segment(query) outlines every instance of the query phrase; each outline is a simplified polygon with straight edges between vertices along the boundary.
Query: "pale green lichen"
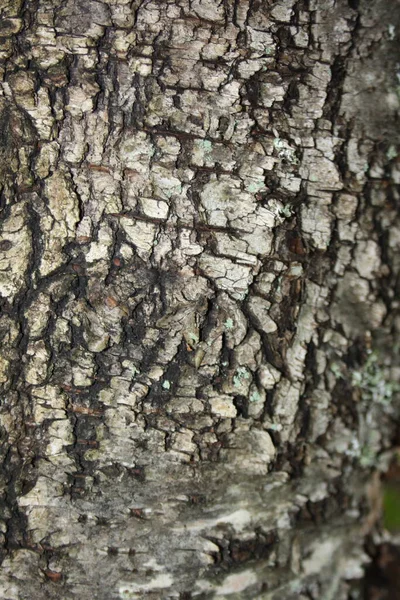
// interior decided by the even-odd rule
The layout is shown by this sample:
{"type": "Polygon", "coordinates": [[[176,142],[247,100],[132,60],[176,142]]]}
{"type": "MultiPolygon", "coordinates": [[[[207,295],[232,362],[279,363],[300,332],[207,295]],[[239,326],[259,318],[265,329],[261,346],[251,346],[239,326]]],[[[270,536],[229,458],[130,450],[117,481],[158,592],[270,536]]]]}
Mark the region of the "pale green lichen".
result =
{"type": "Polygon", "coordinates": [[[249,184],[246,189],[247,189],[248,192],[252,193],[256,193],[258,192],[265,187],[265,185],[264,181],[259,180],[261,181],[256,181],[249,184]]]}
{"type": "Polygon", "coordinates": [[[359,370],[353,371],[352,376],[352,384],[361,391],[364,400],[382,404],[387,404],[391,402],[394,394],[400,391],[399,383],[388,381],[386,373],[379,362],[377,352],[371,351],[365,363],[359,370]]]}
{"type": "Polygon", "coordinates": [[[292,164],[299,164],[299,160],[296,155],[295,150],[289,145],[287,141],[282,139],[278,137],[275,137],[273,143],[274,147],[277,151],[279,158],[284,159],[292,164]]]}
{"type": "Polygon", "coordinates": [[[371,428],[372,424],[368,422],[368,417],[360,420],[360,423],[363,431],[362,440],[360,446],[359,445],[358,459],[360,466],[366,468],[370,468],[376,466],[378,461],[378,457],[381,447],[381,435],[379,430],[371,428]]]}
{"type": "Polygon", "coordinates": [[[291,217],[293,213],[292,209],[290,206],[286,205],[279,209],[279,214],[287,218],[291,217]]]}
{"type": "Polygon", "coordinates": [[[330,365],[330,369],[333,374],[338,378],[342,377],[342,369],[340,365],[337,363],[335,362],[330,365]]]}
{"type": "Polygon", "coordinates": [[[163,190],[163,191],[166,197],[169,199],[174,195],[178,195],[181,193],[182,189],[182,185],[177,185],[163,190]]]}
{"type": "Polygon", "coordinates": [[[362,447],[359,458],[359,462],[362,467],[369,468],[375,465],[376,463],[377,458],[377,454],[375,450],[372,446],[370,446],[366,445],[362,447]]]}
{"type": "Polygon", "coordinates": [[[238,367],[235,374],[233,378],[233,383],[235,387],[240,387],[241,384],[243,380],[246,380],[250,378],[250,374],[247,368],[245,367],[238,367]]]}
{"type": "Polygon", "coordinates": [[[212,150],[212,143],[208,140],[202,140],[199,142],[205,152],[206,153],[210,153],[212,150]]]}
{"type": "Polygon", "coordinates": [[[392,160],[398,156],[398,153],[395,146],[393,145],[391,145],[387,151],[386,154],[386,156],[388,160],[392,160]]]}
{"type": "MultiPolygon", "coordinates": [[[[361,467],[368,468],[376,466],[382,445],[380,425],[382,412],[392,412],[394,396],[400,391],[399,383],[391,380],[389,372],[376,350],[369,350],[365,363],[358,369],[353,371],[351,375],[351,382],[354,388],[359,390],[361,396],[358,405],[359,432],[358,439],[354,439],[348,454],[357,459],[361,467]]],[[[330,369],[337,374],[343,374],[338,368],[330,369]]]]}
{"type": "Polygon", "coordinates": [[[283,426],[281,424],[277,424],[273,423],[269,425],[268,428],[269,429],[273,431],[278,431],[278,432],[282,430],[283,426]]]}
{"type": "Polygon", "coordinates": [[[196,333],[192,332],[188,332],[187,335],[188,339],[189,338],[191,345],[195,345],[198,344],[199,340],[199,336],[196,333]]]}
{"type": "Polygon", "coordinates": [[[234,323],[232,319],[228,317],[224,324],[225,328],[229,330],[233,329],[234,325],[234,323]]]}
{"type": "Polygon", "coordinates": [[[258,391],[254,390],[250,395],[249,400],[252,402],[259,402],[263,399],[262,398],[258,391]]]}
{"type": "Polygon", "coordinates": [[[162,384],[162,386],[164,389],[169,390],[171,386],[171,384],[169,380],[165,380],[162,384]]]}

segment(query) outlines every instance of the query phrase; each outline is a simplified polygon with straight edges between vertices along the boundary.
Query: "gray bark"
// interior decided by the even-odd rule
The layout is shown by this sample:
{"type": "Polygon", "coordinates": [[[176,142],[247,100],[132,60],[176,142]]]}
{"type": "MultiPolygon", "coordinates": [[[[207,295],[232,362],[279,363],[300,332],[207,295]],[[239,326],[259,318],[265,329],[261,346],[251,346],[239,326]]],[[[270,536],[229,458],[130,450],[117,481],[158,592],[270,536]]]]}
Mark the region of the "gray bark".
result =
{"type": "Polygon", "coordinates": [[[268,600],[357,598],[363,565],[369,560],[362,544],[376,526],[379,477],[393,448],[398,407],[398,286],[400,238],[397,185],[400,178],[396,132],[400,103],[398,63],[399,2],[336,0],[144,0],[1,0],[0,169],[2,224],[0,239],[1,349],[1,553],[0,596],[6,600],[49,599],[255,599],[268,600]]]}

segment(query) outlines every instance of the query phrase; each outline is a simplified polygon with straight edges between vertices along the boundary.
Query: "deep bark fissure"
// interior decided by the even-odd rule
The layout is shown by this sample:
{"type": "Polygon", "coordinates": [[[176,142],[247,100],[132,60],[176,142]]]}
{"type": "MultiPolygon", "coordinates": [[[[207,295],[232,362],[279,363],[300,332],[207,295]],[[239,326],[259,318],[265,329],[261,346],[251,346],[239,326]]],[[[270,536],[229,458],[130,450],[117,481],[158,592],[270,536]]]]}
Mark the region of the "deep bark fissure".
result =
{"type": "Polygon", "coordinates": [[[1,596],[8,600],[35,598],[92,599],[189,598],[354,600],[361,597],[366,535],[380,543],[370,488],[387,463],[397,438],[399,375],[397,366],[399,244],[397,137],[399,102],[395,45],[400,21],[400,10],[383,2],[318,0],[263,2],[256,0],[175,0],[169,3],[119,0],[3,0],[0,46],[0,174],[1,196],[0,265],[0,382],[4,389],[0,409],[3,462],[0,471],[1,596]]]}

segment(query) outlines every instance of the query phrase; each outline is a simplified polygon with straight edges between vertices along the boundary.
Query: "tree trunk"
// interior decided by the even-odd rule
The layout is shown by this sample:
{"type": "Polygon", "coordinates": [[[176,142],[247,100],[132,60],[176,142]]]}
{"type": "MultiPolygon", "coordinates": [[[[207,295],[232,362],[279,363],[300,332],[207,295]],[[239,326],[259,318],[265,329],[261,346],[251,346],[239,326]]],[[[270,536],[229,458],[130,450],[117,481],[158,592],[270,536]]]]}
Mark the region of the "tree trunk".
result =
{"type": "Polygon", "coordinates": [[[396,133],[400,93],[396,51],[400,13],[398,2],[359,0],[1,0],[1,239],[1,436],[4,460],[0,470],[2,551],[1,597],[6,600],[179,599],[336,600],[360,598],[358,581],[368,559],[362,546],[376,520],[379,471],[385,468],[395,443],[399,372],[395,337],[400,327],[398,292],[400,236],[396,185],[400,180],[396,133]]]}

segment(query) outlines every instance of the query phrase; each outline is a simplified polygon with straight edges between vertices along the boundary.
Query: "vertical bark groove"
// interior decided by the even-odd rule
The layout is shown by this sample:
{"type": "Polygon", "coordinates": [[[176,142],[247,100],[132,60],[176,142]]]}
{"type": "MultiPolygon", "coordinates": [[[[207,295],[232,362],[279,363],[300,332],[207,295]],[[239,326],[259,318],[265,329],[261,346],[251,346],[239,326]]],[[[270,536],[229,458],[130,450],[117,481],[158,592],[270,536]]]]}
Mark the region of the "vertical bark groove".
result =
{"type": "Polygon", "coordinates": [[[129,0],[2,0],[0,46],[0,183],[1,187],[0,278],[1,311],[0,426],[3,462],[0,470],[2,566],[0,592],[4,599],[176,599],[361,599],[359,581],[367,558],[364,540],[374,526],[372,472],[384,471],[394,446],[399,405],[398,334],[399,179],[398,140],[399,89],[396,44],[400,19],[399,5],[338,0],[176,0],[169,2],[129,0]]]}

